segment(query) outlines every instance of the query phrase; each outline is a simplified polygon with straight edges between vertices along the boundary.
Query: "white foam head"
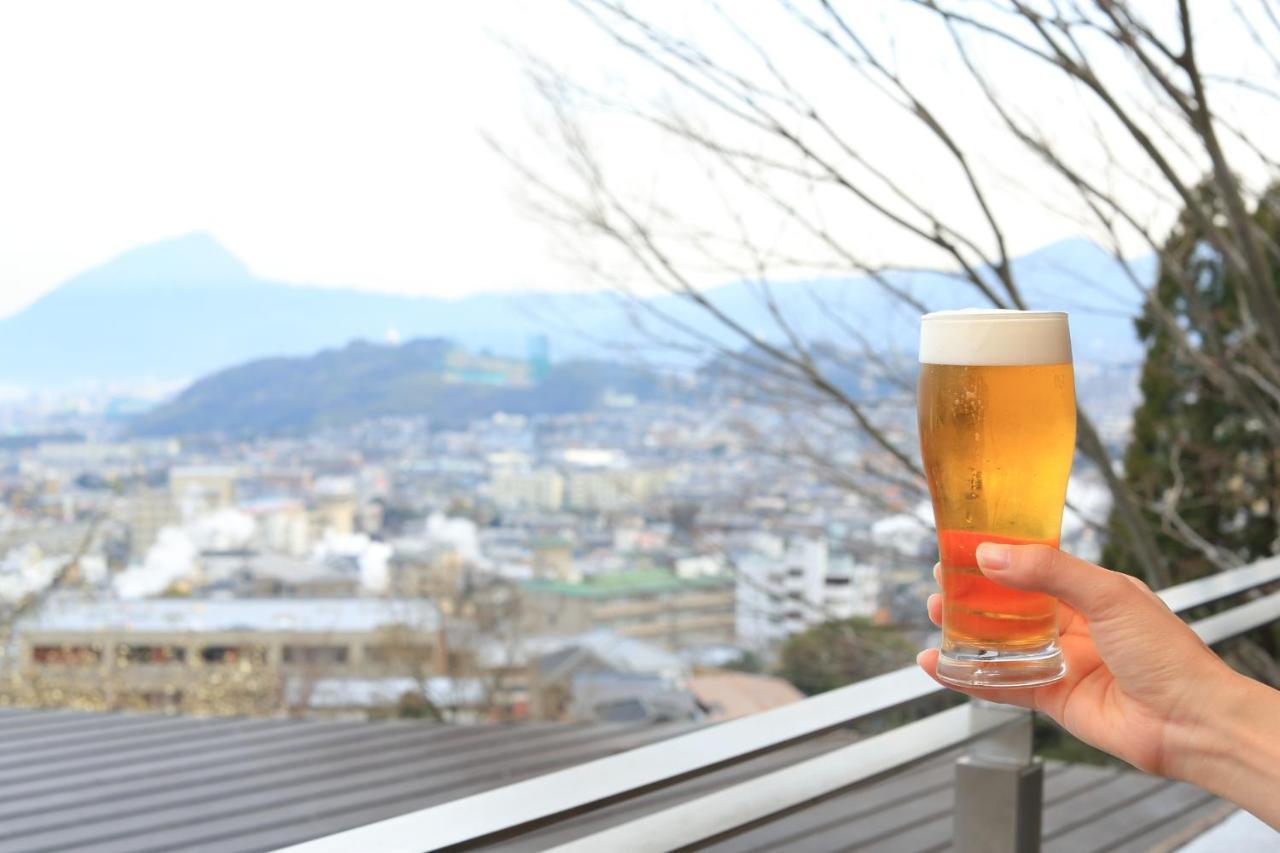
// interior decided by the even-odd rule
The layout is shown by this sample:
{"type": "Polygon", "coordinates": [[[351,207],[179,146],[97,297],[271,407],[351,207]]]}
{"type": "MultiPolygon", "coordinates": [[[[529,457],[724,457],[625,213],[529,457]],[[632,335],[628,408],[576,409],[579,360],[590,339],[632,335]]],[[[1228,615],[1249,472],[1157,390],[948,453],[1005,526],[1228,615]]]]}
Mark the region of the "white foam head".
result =
{"type": "Polygon", "coordinates": [[[922,317],[919,361],[926,364],[992,366],[1054,364],[1071,364],[1072,356],[1067,314],[1063,312],[983,309],[932,312],[922,317]]]}

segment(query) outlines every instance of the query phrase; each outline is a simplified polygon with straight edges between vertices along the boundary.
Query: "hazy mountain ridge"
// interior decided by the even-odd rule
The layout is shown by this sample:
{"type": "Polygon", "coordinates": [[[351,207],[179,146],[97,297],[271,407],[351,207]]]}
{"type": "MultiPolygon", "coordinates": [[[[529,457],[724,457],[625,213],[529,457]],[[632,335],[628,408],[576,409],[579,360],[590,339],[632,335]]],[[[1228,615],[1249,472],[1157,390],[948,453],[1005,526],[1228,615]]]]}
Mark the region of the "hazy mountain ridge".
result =
{"type": "MultiPolygon", "coordinates": [[[[55,387],[90,382],[187,379],[252,359],[307,354],[355,340],[383,340],[391,329],[404,338],[449,337],[467,348],[520,356],[530,335],[549,332],[555,357],[619,357],[651,341],[614,294],[481,294],[456,300],[278,283],[260,279],[209,236],[195,233],[135,249],[78,276],[11,317],[0,320],[0,383],[33,387],[55,387]]],[[[1063,307],[1073,311],[1073,333],[1080,359],[1110,362],[1137,360],[1140,353],[1130,318],[1139,306],[1139,294],[1116,264],[1095,245],[1079,240],[1054,244],[1014,262],[1032,307],[1063,307]]],[[[793,326],[812,338],[847,342],[846,324],[856,326],[874,345],[889,350],[913,351],[918,315],[868,279],[824,280],[775,286],[774,294],[793,326]]],[[[976,304],[973,290],[941,272],[896,273],[894,283],[934,309],[976,304]]],[[[780,333],[752,284],[730,284],[708,291],[709,298],[749,329],[776,340],[780,333]]],[[[665,295],[650,299],[649,307],[703,336],[736,349],[742,344],[700,309],[679,296],[665,295]]],[[[645,321],[658,336],[669,336],[669,330],[651,319],[645,321]]],[[[1151,261],[1144,261],[1143,279],[1150,276],[1151,261]]]]}

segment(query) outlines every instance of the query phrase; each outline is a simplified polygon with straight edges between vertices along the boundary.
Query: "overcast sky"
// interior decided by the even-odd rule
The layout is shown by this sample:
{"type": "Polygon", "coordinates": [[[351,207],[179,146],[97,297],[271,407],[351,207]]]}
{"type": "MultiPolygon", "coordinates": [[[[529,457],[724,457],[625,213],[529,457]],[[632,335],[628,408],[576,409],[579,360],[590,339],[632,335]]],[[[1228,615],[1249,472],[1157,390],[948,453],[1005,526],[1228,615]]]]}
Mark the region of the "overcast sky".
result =
{"type": "MultiPolygon", "coordinates": [[[[588,47],[580,18],[559,2],[516,3],[350,2],[91,2],[7,3],[0,7],[0,293],[0,314],[11,312],[76,273],[133,246],[191,231],[208,231],[261,275],[279,280],[454,296],[480,291],[578,287],[585,283],[573,268],[557,262],[546,232],[514,206],[515,179],[482,142],[481,129],[518,147],[529,137],[529,95],[517,59],[495,36],[526,44],[547,55],[597,66],[609,61],[605,47],[588,47]]],[[[1071,232],[1069,225],[1030,209],[1014,235],[1020,250],[1071,232]]],[[[653,172],[654,157],[633,157],[638,176],[653,172]]]]}

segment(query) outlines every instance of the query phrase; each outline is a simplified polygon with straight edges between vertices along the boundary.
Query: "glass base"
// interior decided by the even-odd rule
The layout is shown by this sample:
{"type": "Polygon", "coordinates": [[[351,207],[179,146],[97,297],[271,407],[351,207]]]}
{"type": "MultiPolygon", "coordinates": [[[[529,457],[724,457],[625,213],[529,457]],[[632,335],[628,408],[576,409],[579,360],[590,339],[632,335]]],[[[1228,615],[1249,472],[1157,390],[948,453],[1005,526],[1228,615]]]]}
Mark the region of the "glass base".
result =
{"type": "Polygon", "coordinates": [[[937,677],[947,683],[963,687],[1004,688],[1038,686],[1058,681],[1066,674],[1066,666],[1060,650],[1055,643],[1044,648],[1025,651],[1001,651],[958,645],[942,650],[938,661],[937,677]]]}

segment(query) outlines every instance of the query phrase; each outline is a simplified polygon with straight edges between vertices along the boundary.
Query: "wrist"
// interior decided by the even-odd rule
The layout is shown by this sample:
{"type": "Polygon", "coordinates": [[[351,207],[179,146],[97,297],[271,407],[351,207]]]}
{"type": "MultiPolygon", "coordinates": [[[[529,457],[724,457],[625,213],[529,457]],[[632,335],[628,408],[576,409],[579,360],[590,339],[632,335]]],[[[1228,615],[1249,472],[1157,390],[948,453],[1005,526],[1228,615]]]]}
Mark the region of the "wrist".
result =
{"type": "Polygon", "coordinates": [[[1269,775],[1280,756],[1270,734],[1280,710],[1280,692],[1226,668],[1222,677],[1203,691],[1204,698],[1185,720],[1175,725],[1165,769],[1168,776],[1196,785],[1239,804],[1252,798],[1250,788],[1269,775]]]}

